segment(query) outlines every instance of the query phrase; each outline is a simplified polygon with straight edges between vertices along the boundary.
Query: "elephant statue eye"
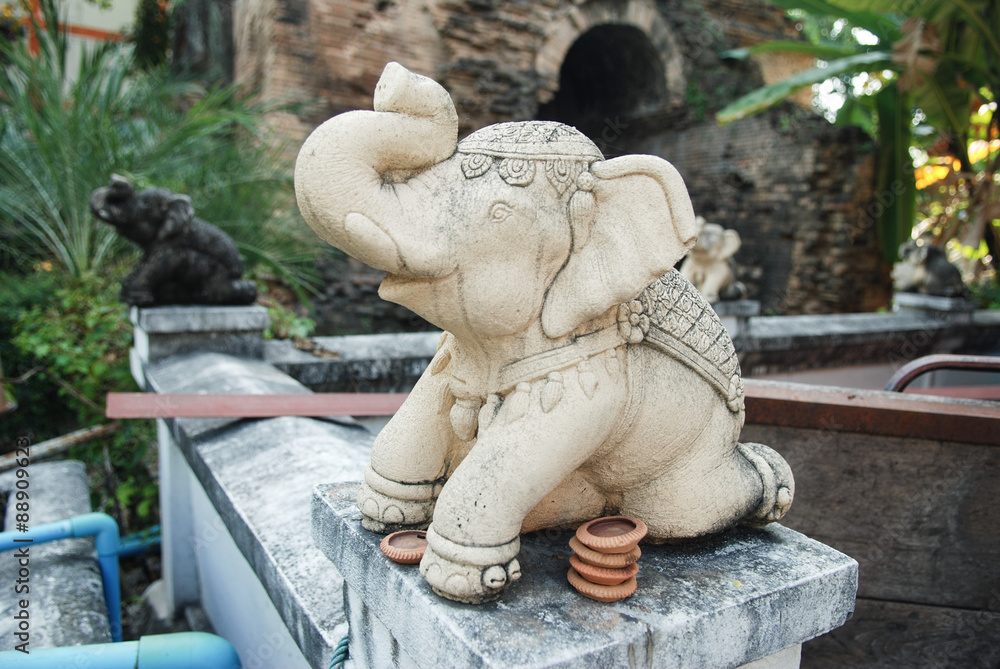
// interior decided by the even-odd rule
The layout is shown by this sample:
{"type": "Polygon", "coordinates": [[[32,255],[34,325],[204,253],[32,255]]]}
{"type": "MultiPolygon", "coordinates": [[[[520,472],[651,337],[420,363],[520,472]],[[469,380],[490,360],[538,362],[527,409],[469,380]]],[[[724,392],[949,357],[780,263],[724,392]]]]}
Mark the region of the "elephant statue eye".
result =
{"type": "Polygon", "coordinates": [[[504,202],[496,202],[490,207],[489,218],[491,223],[502,223],[512,216],[514,212],[513,208],[504,202]]]}

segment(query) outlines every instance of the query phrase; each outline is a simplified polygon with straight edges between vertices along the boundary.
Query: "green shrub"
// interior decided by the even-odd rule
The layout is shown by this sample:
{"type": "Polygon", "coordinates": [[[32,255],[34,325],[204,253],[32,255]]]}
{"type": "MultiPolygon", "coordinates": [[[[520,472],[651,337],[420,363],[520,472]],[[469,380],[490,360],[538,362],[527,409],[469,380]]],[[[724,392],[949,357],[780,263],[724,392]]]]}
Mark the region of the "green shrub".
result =
{"type": "Polygon", "coordinates": [[[25,353],[13,344],[14,328],[22,314],[33,306],[46,304],[53,299],[53,294],[58,285],[58,276],[41,268],[26,275],[0,273],[0,358],[5,378],[15,378],[28,375],[21,383],[7,385],[7,391],[13,395],[19,406],[17,410],[0,418],[0,452],[14,451],[16,437],[25,436],[34,442],[54,437],[76,428],[76,412],[67,406],[58,395],[58,388],[43,376],[30,373],[37,363],[34,357],[25,353]]]}
{"type": "MultiPolygon", "coordinates": [[[[104,399],[108,392],[134,392],[138,390],[129,370],[128,357],[133,331],[125,313],[126,307],[117,300],[117,284],[88,275],[55,289],[50,301],[21,310],[14,327],[13,345],[34,365],[42,367],[52,388],[57,378],[72,389],[72,393],[60,384],[58,394],[62,401],[75,412],[75,424],[80,427],[106,423],[103,413],[104,399]]],[[[70,456],[85,461],[93,489],[95,507],[114,514],[125,531],[155,523],[158,516],[156,482],[150,471],[151,444],[156,439],[153,421],[126,421],[118,432],[109,437],[78,446],[70,451],[70,456]]],[[[49,406],[32,407],[22,404],[16,411],[43,424],[49,406]]]]}
{"type": "Polygon", "coordinates": [[[978,303],[980,307],[987,309],[1000,309],[1000,279],[995,276],[976,283],[969,284],[969,288],[974,300],[978,303]]]}

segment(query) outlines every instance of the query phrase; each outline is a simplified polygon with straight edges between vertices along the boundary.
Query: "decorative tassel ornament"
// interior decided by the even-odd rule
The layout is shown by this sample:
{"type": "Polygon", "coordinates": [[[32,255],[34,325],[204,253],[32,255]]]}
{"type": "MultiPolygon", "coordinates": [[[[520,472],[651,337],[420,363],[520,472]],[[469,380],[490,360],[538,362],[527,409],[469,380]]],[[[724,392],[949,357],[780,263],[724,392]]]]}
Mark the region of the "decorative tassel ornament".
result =
{"type": "Polygon", "coordinates": [[[581,387],[588,399],[592,399],[596,391],[598,384],[598,379],[591,369],[590,360],[586,360],[577,365],[578,379],[581,387]]]}
{"type": "Polygon", "coordinates": [[[546,383],[542,390],[541,397],[541,404],[543,412],[548,413],[557,405],[564,395],[563,376],[558,372],[552,372],[547,377],[546,383]]]}
{"type": "Polygon", "coordinates": [[[604,356],[604,360],[605,368],[609,375],[613,376],[619,373],[621,367],[617,349],[614,348],[607,351],[604,356]]]}
{"type": "Polygon", "coordinates": [[[478,421],[480,431],[487,429],[492,422],[496,414],[500,399],[499,394],[491,393],[480,411],[478,421]]]}
{"type": "Polygon", "coordinates": [[[453,358],[450,350],[446,350],[437,354],[431,362],[430,370],[432,375],[437,375],[446,368],[453,358]]]}
{"type": "Polygon", "coordinates": [[[467,399],[456,398],[455,403],[450,412],[450,420],[455,433],[462,441],[469,441],[475,437],[478,426],[478,415],[481,403],[478,399],[469,400],[467,399]]]}
{"type": "Polygon", "coordinates": [[[504,420],[505,424],[512,424],[526,415],[530,406],[531,385],[526,382],[521,382],[516,387],[515,391],[505,398],[505,404],[507,407],[504,420]]]}

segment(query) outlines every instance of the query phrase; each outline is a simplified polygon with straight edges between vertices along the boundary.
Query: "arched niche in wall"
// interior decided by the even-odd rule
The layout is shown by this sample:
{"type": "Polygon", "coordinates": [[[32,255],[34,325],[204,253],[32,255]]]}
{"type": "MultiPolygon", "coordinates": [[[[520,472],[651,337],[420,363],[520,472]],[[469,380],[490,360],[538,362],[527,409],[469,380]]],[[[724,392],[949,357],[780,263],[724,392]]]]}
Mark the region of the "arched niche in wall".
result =
{"type": "Polygon", "coordinates": [[[606,155],[613,156],[627,151],[629,136],[649,131],[651,125],[682,106],[686,83],[683,73],[683,61],[669,27],[652,2],[645,0],[613,1],[599,0],[574,7],[550,28],[536,59],[536,70],[540,80],[537,119],[555,120],[575,126],[594,140],[606,155]]]}

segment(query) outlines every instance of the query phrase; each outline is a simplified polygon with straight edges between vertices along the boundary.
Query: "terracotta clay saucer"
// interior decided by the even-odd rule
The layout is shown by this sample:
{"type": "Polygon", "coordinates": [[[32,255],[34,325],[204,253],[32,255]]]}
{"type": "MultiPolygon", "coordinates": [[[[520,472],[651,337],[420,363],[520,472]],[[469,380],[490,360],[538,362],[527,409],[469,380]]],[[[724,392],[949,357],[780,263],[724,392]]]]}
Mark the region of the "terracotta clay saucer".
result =
{"type": "Polygon", "coordinates": [[[631,551],[624,553],[600,553],[585,546],[575,536],[570,538],[569,545],[582,562],[597,567],[612,569],[621,569],[638,561],[641,556],[641,549],[636,545],[631,551]]]}
{"type": "Polygon", "coordinates": [[[586,546],[600,553],[626,553],[636,546],[641,539],[646,536],[648,529],[645,523],[640,519],[623,516],[612,516],[593,520],[579,527],[576,533],[576,538],[586,546]]]}
{"type": "Polygon", "coordinates": [[[637,574],[639,569],[638,564],[634,563],[623,568],[617,569],[612,569],[593,566],[582,561],[577,555],[570,556],[570,563],[577,573],[589,582],[601,585],[617,585],[624,582],[637,574]]]}
{"type": "Polygon", "coordinates": [[[571,567],[567,574],[569,582],[576,590],[586,597],[602,602],[614,602],[632,595],[637,587],[637,582],[634,576],[624,582],[617,585],[601,585],[590,582],[585,579],[571,567]]]}
{"type": "Polygon", "coordinates": [[[426,532],[422,530],[404,530],[387,535],[381,540],[380,547],[385,555],[395,562],[403,564],[414,564],[420,561],[427,547],[426,532]]]}

